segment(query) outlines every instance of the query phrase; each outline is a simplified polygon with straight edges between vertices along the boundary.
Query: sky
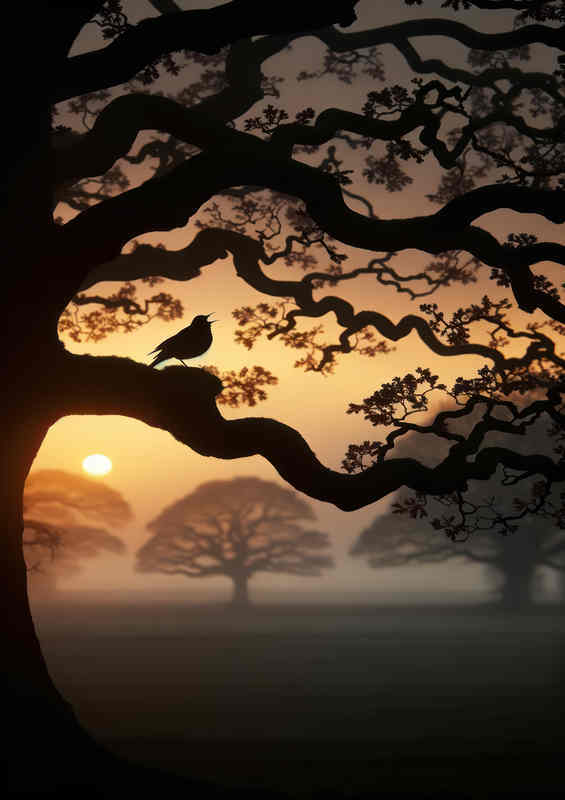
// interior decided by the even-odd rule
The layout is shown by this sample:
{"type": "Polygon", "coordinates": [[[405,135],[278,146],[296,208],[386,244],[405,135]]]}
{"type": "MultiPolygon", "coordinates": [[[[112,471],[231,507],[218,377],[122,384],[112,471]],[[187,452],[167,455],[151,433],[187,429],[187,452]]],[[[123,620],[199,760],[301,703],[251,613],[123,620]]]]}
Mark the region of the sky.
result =
{"type": "MultiPolygon", "coordinates": [[[[265,298],[236,277],[230,257],[206,268],[201,276],[187,283],[168,281],[160,287],[180,298],[185,306],[185,319],[168,324],[156,319],[131,334],[116,334],[97,344],[64,342],[75,353],[114,354],[149,363],[148,352],[189,322],[195,314],[215,313],[213,348],[194,364],[213,364],[223,371],[261,364],[279,376],[279,385],[268,388],[268,400],[252,409],[221,409],[226,417],[259,416],[273,417],[299,430],[324,464],[338,470],[349,443],[383,437],[357,415],[346,415],[347,403],[362,400],[387,380],[426,364],[448,382],[461,374],[471,374],[484,363],[478,358],[446,359],[434,358],[413,334],[397,344],[395,352],[369,359],[353,354],[341,357],[335,374],[327,377],[294,369],[295,352],[275,342],[258,344],[251,352],[234,343],[235,322],[231,311],[244,304],[254,305],[265,298]]],[[[103,453],[113,460],[113,471],[100,479],[121,492],[134,511],[135,521],[119,532],[129,548],[126,556],[100,556],[86,564],[81,572],[61,585],[76,591],[130,592],[179,590],[196,598],[203,582],[135,572],[133,554],[149,537],[145,525],[165,507],[189,493],[205,481],[250,475],[283,483],[269,463],[259,457],[229,461],[204,458],[174,440],[172,436],[126,417],[74,417],[62,419],[52,427],[33,465],[33,470],[56,468],[80,473],[82,460],[90,453],[103,453]]],[[[390,497],[356,512],[343,512],[327,504],[309,500],[317,516],[319,529],[329,533],[337,566],[322,578],[308,579],[285,576],[256,576],[251,583],[252,596],[259,600],[273,590],[290,600],[301,596],[315,602],[368,602],[402,592],[407,598],[426,592],[429,598],[445,591],[476,593],[484,589],[482,569],[475,565],[416,566],[411,568],[372,570],[361,560],[348,557],[347,552],[360,533],[376,516],[386,512],[395,498],[390,497]]],[[[258,110],[271,101],[292,111],[312,105],[318,113],[329,105],[359,111],[374,83],[367,77],[350,86],[333,79],[298,84],[289,77],[279,100],[266,99],[257,105],[258,110]]],[[[436,208],[424,196],[435,188],[438,173],[427,163],[410,171],[415,182],[402,193],[390,194],[378,187],[363,186],[379,215],[403,217],[432,212],[436,208]]],[[[352,301],[356,309],[382,309],[396,323],[404,314],[417,312],[417,305],[365,277],[330,291],[352,301]]],[[[402,3],[388,4],[385,13],[371,0],[361,0],[358,6],[359,20],[351,30],[418,17],[450,15],[439,3],[407,8],[402,3]]],[[[311,70],[320,67],[324,48],[312,39],[304,39],[263,67],[266,74],[293,76],[302,69],[311,70]]],[[[477,221],[503,239],[513,230],[530,231],[560,242],[558,228],[532,215],[521,215],[518,229],[515,214],[500,212],[477,221]]],[[[438,37],[416,42],[422,57],[440,54],[449,63],[463,63],[464,49],[438,37]]],[[[185,228],[140,237],[139,242],[162,242],[173,251],[190,242],[196,230],[192,220],[185,228]]],[[[388,82],[409,85],[410,75],[399,55],[390,46],[381,49],[388,82]]],[[[482,30],[511,28],[511,15],[475,13],[462,20],[482,30]]],[[[448,308],[480,299],[486,288],[483,282],[473,287],[455,288],[443,292],[448,308]]],[[[405,272],[427,263],[423,255],[407,249],[393,264],[405,272]]],[[[148,3],[138,0],[124,4],[133,22],[156,13],[148,3]]],[[[73,53],[101,46],[94,26],[89,26],[76,44],[73,53]]],[[[229,579],[207,579],[206,590],[220,597],[230,592],[229,579]]],[[[348,267],[365,263],[371,254],[349,250],[348,267]]],[[[177,80],[162,84],[165,91],[176,91],[188,79],[185,71],[177,80]]],[[[179,3],[183,9],[211,7],[221,3],[192,1],[179,3]]],[[[265,270],[272,276],[288,275],[288,268],[276,266],[265,270]]],[[[322,320],[329,340],[336,329],[331,318],[322,320]]],[[[360,169],[361,163],[354,154],[343,167],[360,169]]],[[[149,173],[131,171],[132,182],[144,180],[149,173]]],[[[96,290],[115,290],[116,284],[100,284],[96,290]]]]}

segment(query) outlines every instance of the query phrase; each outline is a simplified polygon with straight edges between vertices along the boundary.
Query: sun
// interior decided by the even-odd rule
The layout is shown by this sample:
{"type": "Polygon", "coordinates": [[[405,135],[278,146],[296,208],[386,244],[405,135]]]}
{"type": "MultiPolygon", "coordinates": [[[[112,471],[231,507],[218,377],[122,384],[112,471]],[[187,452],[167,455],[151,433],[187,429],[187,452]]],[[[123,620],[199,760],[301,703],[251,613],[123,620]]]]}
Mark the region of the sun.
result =
{"type": "Polygon", "coordinates": [[[91,454],[84,458],[82,465],[84,471],[92,475],[104,475],[110,472],[112,468],[112,461],[106,456],[102,454],[91,454]]]}

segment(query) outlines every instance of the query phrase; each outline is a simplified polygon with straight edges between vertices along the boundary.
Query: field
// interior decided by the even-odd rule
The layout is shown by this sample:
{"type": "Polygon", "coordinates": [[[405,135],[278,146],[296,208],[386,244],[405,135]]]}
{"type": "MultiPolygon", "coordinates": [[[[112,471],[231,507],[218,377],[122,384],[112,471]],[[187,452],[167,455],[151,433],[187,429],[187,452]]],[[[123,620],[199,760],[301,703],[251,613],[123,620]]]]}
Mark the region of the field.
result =
{"type": "Polygon", "coordinates": [[[565,640],[562,609],[546,606],[527,616],[507,615],[482,607],[369,608],[264,606],[237,613],[218,606],[95,604],[76,601],[69,605],[36,610],[40,636],[52,675],[86,727],[111,748],[131,759],[223,785],[278,789],[292,796],[349,797],[396,793],[424,797],[446,794],[474,796],[556,793],[562,788],[565,640]]]}

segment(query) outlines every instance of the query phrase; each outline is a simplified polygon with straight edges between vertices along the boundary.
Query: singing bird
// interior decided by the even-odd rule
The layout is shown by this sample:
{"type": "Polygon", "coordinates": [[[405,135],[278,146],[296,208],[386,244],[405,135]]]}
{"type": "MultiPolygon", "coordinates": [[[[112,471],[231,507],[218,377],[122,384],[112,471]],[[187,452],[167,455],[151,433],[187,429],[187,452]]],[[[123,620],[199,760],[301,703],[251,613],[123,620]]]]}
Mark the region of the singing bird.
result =
{"type": "Polygon", "coordinates": [[[196,315],[191,324],[158,345],[149,355],[159,351],[151,363],[152,367],[171,358],[176,358],[186,367],[183,359],[194,358],[201,355],[208,350],[212,343],[211,324],[217,320],[208,320],[209,315],[196,315]]]}

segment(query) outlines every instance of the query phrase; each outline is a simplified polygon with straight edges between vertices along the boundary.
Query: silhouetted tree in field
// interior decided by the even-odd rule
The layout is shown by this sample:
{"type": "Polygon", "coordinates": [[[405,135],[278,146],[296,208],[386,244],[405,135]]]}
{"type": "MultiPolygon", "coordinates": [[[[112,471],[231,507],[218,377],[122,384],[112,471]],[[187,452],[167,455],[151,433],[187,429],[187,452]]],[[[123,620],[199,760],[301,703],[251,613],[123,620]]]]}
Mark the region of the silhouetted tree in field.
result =
{"type": "Polygon", "coordinates": [[[257,572],[280,573],[310,577],[321,576],[324,570],[333,566],[332,558],[318,551],[329,548],[329,536],[319,531],[303,528],[304,522],[316,519],[311,507],[294,493],[269,481],[246,477],[223,481],[212,481],[202,484],[195,491],[169,506],[148,525],[153,534],[137,553],[137,569],[142,572],[153,572],[197,578],[225,575],[233,582],[232,605],[245,606],[249,605],[248,582],[257,572]]]}
{"type": "Polygon", "coordinates": [[[15,69],[12,52],[6,57],[3,105],[6,112],[3,183],[3,393],[1,594],[3,723],[10,732],[9,782],[57,791],[66,781],[77,796],[89,784],[103,785],[109,758],[94,747],[53,685],[45,665],[28,606],[23,541],[23,491],[27,475],[48,428],[67,414],[120,414],[163,429],[201,455],[225,459],[262,455],[293,488],[345,510],[357,509],[405,488],[429,496],[463,495],[472,482],[502,477],[501,489],[529,498],[528,485],[543,485],[524,513],[542,513],[545,500],[564,479],[561,345],[565,321],[559,267],[565,263],[565,246],[528,229],[530,213],[553,225],[564,222],[564,8],[562,0],[429,3],[430,17],[409,19],[411,0],[398,7],[406,17],[390,25],[384,15],[398,6],[342,0],[317,3],[234,0],[207,10],[180,11],[174,0],[151,0],[156,16],[133,25],[127,17],[135,2],[55,2],[9,3],[2,13],[4,35],[19,43],[25,64],[15,69]],[[183,307],[170,293],[152,290],[163,278],[192,281],[205,269],[231,268],[265,300],[234,310],[237,340],[250,350],[261,336],[298,351],[297,368],[329,375],[345,356],[379,359],[413,333],[435,357],[475,356],[484,366],[448,385],[409,355],[405,374],[386,381],[375,373],[373,394],[350,404],[350,413],[362,413],[382,438],[350,445],[341,472],[322,465],[300,433],[278,421],[259,417],[224,419],[217,405],[255,405],[277,381],[268,366],[252,365],[238,372],[172,367],[159,371],[124,358],[71,354],[58,337],[94,341],[113,331],[128,331],[151,318],[178,319],[183,307]],[[481,418],[467,437],[449,435],[440,419],[426,426],[429,434],[452,447],[433,467],[415,458],[396,457],[396,444],[418,424],[411,415],[425,410],[432,391],[454,398],[461,416],[480,410],[481,418]],[[188,246],[178,251],[136,242],[136,236],[183,227],[192,219],[197,229],[188,246]],[[527,453],[515,451],[511,440],[527,434],[535,419],[553,425],[555,452],[538,454],[534,437],[527,453]],[[460,65],[422,56],[422,39],[439,36],[468,53],[460,65]],[[406,190],[421,193],[415,215],[391,219],[388,194],[406,190]],[[517,229],[501,242],[480,218],[502,209],[516,220],[517,229]],[[305,36],[327,48],[320,68],[299,65],[296,47],[305,36]],[[359,310],[338,294],[358,278],[375,283],[359,310]],[[395,322],[388,315],[394,294],[427,303],[395,322]],[[387,68],[390,55],[412,72],[401,86],[387,68]],[[317,89],[325,80],[342,102],[325,109],[317,89]],[[72,48],[83,30],[101,34],[85,53],[72,48]],[[503,427],[510,441],[504,448],[488,446],[488,433],[503,427]],[[319,319],[328,313],[340,329],[336,341],[324,334],[319,319]],[[284,83],[266,67],[273,56],[288,65],[284,83]],[[469,305],[454,308],[450,286],[469,291],[469,305]],[[540,399],[519,408],[514,397],[537,387],[540,399]],[[438,181],[418,183],[418,174],[433,163],[438,181]],[[407,249],[422,254],[423,265],[414,269],[404,259],[407,249]],[[114,293],[97,291],[99,281],[116,281],[114,293]],[[13,768],[19,752],[34,770],[13,768]]]}
{"type": "Polygon", "coordinates": [[[406,516],[388,513],[375,519],[373,523],[362,532],[350,551],[351,555],[367,557],[368,562],[373,568],[396,567],[418,564],[435,564],[458,560],[484,565],[497,583],[498,606],[510,610],[526,610],[533,605],[540,567],[550,567],[565,572],[565,532],[555,528],[548,528],[541,519],[537,523],[533,521],[514,533],[504,536],[491,530],[480,531],[469,537],[467,541],[452,541],[441,531],[430,531],[423,521],[406,516]]]}
{"type": "Polygon", "coordinates": [[[31,472],[25,486],[23,504],[24,533],[23,538],[25,559],[30,577],[30,588],[37,594],[52,594],[60,577],[68,576],[80,571],[82,559],[94,557],[103,551],[122,555],[126,550],[123,541],[100,524],[113,528],[120,527],[132,519],[131,509],[120,493],[98,480],[60,470],[45,470],[31,472]]]}
{"type": "MultiPolygon", "coordinates": [[[[494,478],[489,481],[476,482],[465,492],[432,497],[422,494],[398,498],[389,512],[378,516],[359,536],[349,552],[354,556],[365,556],[373,568],[395,567],[420,563],[442,563],[455,560],[484,564],[488,577],[496,583],[497,604],[504,609],[525,610],[532,606],[542,567],[548,567],[565,574],[565,519],[559,492],[545,494],[546,486],[541,483],[534,484],[529,497],[511,496],[509,507],[503,508],[497,495],[497,482],[494,478]]],[[[423,458],[430,447],[429,437],[415,430],[402,442],[402,453],[416,458],[423,458]]],[[[469,436],[474,426],[472,417],[450,418],[449,430],[463,437],[469,436]]],[[[546,453],[551,451],[552,439],[539,424],[531,433],[536,437],[538,451],[546,453]]],[[[505,431],[490,434],[489,444],[501,447],[505,442],[505,431]]],[[[514,447],[522,451],[529,445],[520,440],[514,447]]],[[[443,407],[442,411],[457,410],[455,406],[443,407]]]]}

